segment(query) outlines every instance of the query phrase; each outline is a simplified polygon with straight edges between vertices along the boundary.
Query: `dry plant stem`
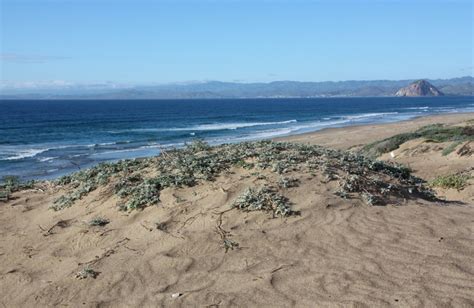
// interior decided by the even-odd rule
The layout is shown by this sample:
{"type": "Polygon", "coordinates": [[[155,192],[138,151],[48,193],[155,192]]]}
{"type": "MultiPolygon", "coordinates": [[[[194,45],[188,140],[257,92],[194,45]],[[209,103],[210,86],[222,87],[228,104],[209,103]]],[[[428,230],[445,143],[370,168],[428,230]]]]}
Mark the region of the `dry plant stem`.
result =
{"type": "Polygon", "coordinates": [[[234,248],[238,248],[239,244],[233,240],[229,239],[230,234],[231,233],[222,228],[222,223],[223,223],[222,219],[224,214],[228,212],[233,210],[235,208],[231,208],[224,211],[219,212],[218,215],[217,221],[216,232],[220,237],[223,244],[224,249],[226,254],[230,248],[232,251],[234,248]]]}

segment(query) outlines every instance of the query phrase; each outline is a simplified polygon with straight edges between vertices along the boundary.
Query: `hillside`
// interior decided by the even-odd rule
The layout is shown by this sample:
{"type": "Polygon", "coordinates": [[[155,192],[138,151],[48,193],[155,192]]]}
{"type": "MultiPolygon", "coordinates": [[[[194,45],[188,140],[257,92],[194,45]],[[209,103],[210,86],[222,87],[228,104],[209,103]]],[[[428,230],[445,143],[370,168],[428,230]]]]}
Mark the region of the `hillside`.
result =
{"type": "MultiPolygon", "coordinates": [[[[6,87],[2,88],[0,98],[5,99],[187,99],[210,98],[287,98],[294,97],[298,98],[313,97],[357,97],[380,96],[394,96],[399,89],[408,85],[415,80],[400,80],[396,81],[384,80],[374,80],[372,81],[307,82],[289,81],[278,81],[266,83],[242,83],[213,81],[178,84],[170,84],[143,86],[124,86],[120,88],[105,85],[95,86],[91,85],[71,86],[56,88],[36,88],[32,90],[19,90],[6,87]]],[[[474,95],[474,78],[470,76],[458,78],[430,80],[426,80],[446,95],[465,95],[470,96],[474,95]]]]}
{"type": "Polygon", "coordinates": [[[442,96],[445,94],[440,91],[434,86],[432,84],[425,80],[418,80],[405,87],[402,88],[396,92],[395,96],[406,96],[410,97],[425,96],[442,96]]]}

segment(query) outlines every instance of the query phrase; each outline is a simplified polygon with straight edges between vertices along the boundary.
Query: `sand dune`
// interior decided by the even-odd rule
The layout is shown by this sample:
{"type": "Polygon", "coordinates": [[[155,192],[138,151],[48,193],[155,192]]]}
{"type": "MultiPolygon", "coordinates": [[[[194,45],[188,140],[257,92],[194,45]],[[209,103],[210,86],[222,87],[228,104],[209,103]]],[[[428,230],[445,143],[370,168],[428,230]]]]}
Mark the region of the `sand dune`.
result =
{"type": "MultiPolygon", "coordinates": [[[[474,209],[471,201],[472,184],[462,197],[463,203],[432,202],[421,199],[400,199],[397,205],[367,206],[358,199],[343,199],[333,194],[338,184],[334,181],[326,182],[320,174],[311,175],[294,171],[288,174],[301,180],[298,186],[278,189],[301,214],[283,218],[274,218],[265,212],[244,212],[231,208],[232,203],[247,187],[262,187],[266,182],[251,176],[252,170],[235,167],[212,182],[203,182],[188,188],[168,188],[162,191],[159,204],[140,211],[122,212],[116,209],[117,198],[105,188],[95,190],[71,207],[57,212],[47,208],[64,190],[45,184],[38,189],[16,192],[13,200],[0,205],[0,301],[5,307],[70,306],[76,307],[175,306],[225,307],[230,306],[297,307],[381,307],[385,306],[474,307],[474,209]],[[87,222],[97,216],[109,218],[110,223],[104,226],[90,227],[87,222]],[[86,267],[91,268],[99,274],[94,278],[79,279],[76,274],[86,267]],[[225,251],[221,236],[222,232],[240,246],[225,251]]],[[[361,137],[361,130],[374,131],[369,127],[346,128],[326,131],[316,134],[293,137],[293,141],[315,142],[345,148],[383,138],[396,131],[408,130],[427,121],[445,121],[451,123],[472,118],[473,114],[422,119],[404,123],[377,126],[379,135],[361,137]],[[346,139],[336,140],[342,134],[346,139]]],[[[409,159],[419,174],[432,172],[436,162],[422,163],[423,155],[400,155],[406,148],[400,148],[399,159],[409,159]]],[[[443,171],[449,171],[449,162],[453,161],[462,168],[468,168],[473,158],[458,158],[448,157],[443,171]]],[[[267,177],[276,177],[268,172],[267,177]]]]}

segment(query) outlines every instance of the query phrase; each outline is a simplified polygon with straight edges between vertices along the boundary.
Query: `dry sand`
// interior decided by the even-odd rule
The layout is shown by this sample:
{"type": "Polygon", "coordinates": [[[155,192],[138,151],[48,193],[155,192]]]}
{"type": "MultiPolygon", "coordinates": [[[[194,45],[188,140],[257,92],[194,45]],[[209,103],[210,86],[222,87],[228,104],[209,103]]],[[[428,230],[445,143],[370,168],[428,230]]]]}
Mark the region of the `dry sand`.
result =
{"type": "Polygon", "coordinates": [[[301,134],[288,137],[276,138],[274,140],[279,141],[302,142],[312,144],[317,144],[333,148],[342,149],[349,149],[360,146],[401,133],[411,132],[423,126],[437,123],[448,124],[455,124],[470,120],[474,118],[474,113],[458,113],[456,114],[449,114],[421,117],[410,120],[392,123],[384,124],[362,125],[338,128],[331,128],[312,133],[301,134]]]}
{"type": "MultiPolygon", "coordinates": [[[[15,193],[15,199],[0,205],[0,303],[5,307],[67,306],[71,307],[180,306],[219,307],[235,306],[250,307],[381,307],[385,306],[474,307],[474,206],[472,200],[472,184],[462,192],[450,192],[450,196],[465,203],[442,204],[419,200],[407,201],[397,206],[374,207],[363,205],[357,200],[345,200],[333,195],[334,183],[323,184],[318,176],[292,174],[302,182],[298,187],[282,189],[282,193],[292,201],[294,209],[301,211],[301,216],[272,219],[267,213],[230,211],[220,215],[244,189],[262,184],[247,176],[251,171],[235,167],[233,174],[223,175],[213,182],[202,183],[190,188],[163,190],[160,205],[129,213],[118,212],[115,199],[105,190],[94,191],[70,208],[57,212],[47,208],[62,192],[45,185],[44,191],[32,190],[15,193]],[[221,218],[222,226],[241,247],[225,253],[216,229],[221,218]],[[87,264],[100,273],[96,278],[78,279],[74,276],[87,264]],[[112,222],[104,227],[90,227],[85,222],[96,216],[107,217],[112,222]]],[[[342,148],[350,148],[434,122],[457,123],[474,118],[474,113],[423,118],[400,123],[335,129],[287,138],[296,142],[307,142],[342,148]]],[[[416,152],[417,144],[404,145],[395,155],[399,162],[409,161],[416,174],[432,176],[473,167],[473,157],[442,157],[437,148],[416,152]],[[435,158],[428,162],[426,153],[435,158]]]]}

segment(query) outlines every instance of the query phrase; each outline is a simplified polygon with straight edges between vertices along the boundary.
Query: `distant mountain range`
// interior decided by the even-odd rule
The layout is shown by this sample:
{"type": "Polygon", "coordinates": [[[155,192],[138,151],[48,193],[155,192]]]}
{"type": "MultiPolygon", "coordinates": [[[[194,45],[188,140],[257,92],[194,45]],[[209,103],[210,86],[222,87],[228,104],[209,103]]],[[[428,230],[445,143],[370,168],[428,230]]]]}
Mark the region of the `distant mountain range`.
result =
{"type": "MultiPolygon", "coordinates": [[[[86,87],[79,88],[72,86],[59,89],[36,89],[29,92],[23,91],[10,91],[4,88],[0,93],[0,99],[191,99],[214,98],[297,98],[320,97],[359,97],[394,96],[400,88],[406,87],[416,80],[375,80],[371,81],[308,82],[288,81],[278,81],[266,83],[243,83],[214,81],[179,84],[171,84],[147,86],[132,86],[121,88],[93,87],[93,91],[86,87]]],[[[426,80],[434,86],[445,95],[464,96],[474,96],[474,77],[468,76],[458,78],[446,79],[426,80]]]]}

